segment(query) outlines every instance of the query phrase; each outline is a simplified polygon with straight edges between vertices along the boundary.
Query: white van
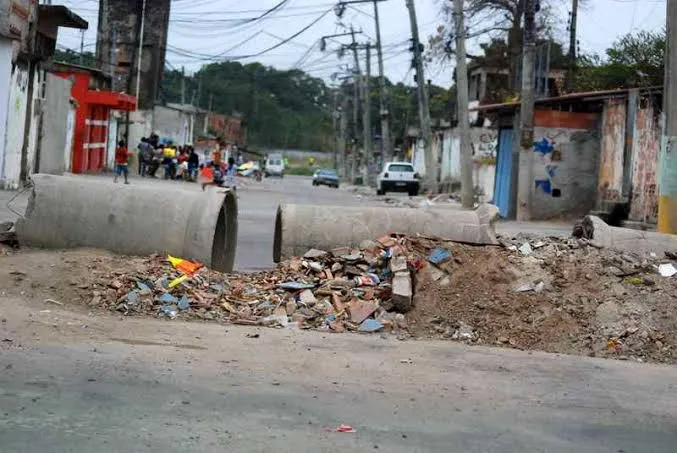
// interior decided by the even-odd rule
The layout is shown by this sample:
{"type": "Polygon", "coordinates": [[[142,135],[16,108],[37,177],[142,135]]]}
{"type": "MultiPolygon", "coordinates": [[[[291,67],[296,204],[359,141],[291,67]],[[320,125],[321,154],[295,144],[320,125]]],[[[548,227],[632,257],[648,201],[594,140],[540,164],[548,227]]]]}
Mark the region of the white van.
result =
{"type": "Polygon", "coordinates": [[[284,173],[285,168],[283,156],[280,154],[269,154],[267,160],[266,159],[265,174],[266,177],[273,176],[278,176],[283,179],[284,173]]]}

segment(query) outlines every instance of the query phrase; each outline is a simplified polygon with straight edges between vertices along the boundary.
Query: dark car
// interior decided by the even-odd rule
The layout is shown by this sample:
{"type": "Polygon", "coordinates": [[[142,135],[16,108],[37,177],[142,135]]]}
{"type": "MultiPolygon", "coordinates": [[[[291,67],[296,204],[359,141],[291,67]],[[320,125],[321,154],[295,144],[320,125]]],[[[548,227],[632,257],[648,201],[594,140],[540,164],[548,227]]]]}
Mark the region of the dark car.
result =
{"type": "Polygon", "coordinates": [[[332,169],[321,169],[314,172],[312,186],[316,186],[325,185],[330,187],[339,188],[339,179],[338,175],[336,171],[332,169]]]}

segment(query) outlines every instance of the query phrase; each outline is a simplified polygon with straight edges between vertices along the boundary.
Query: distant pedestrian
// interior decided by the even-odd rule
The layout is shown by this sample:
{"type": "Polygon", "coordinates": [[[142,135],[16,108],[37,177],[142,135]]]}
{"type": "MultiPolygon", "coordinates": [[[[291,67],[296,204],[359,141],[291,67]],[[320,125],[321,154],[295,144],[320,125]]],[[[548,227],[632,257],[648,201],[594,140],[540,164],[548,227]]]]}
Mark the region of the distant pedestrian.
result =
{"type": "Polygon", "coordinates": [[[195,181],[197,178],[197,174],[199,163],[199,156],[193,147],[191,145],[188,158],[188,169],[191,181],[195,181]]]}
{"type": "Polygon", "coordinates": [[[152,146],[147,138],[143,137],[140,142],[138,146],[139,151],[138,155],[139,169],[139,173],[141,177],[145,177],[149,172],[150,166],[152,165],[153,155],[153,150],[152,146]]]}
{"type": "Polygon", "coordinates": [[[124,141],[122,139],[118,144],[115,154],[116,171],[115,175],[114,182],[117,183],[119,176],[122,175],[124,176],[124,183],[129,185],[128,176],[128,168],[129,152],[124,141]]]}
{"type": "Polygon", "coordinates": [[[236,184],[237,166],[234,158],[229,156],[228,161],[228,166],[226,172],[226,186],[236,191],[236,184]]]}
{"type": "Polygon", "coordinates": [[[164,179],[174,179],[176,174],[177,154],[176,148],[171,141],[167,145],[163,150],[163,163],[165,170],[164,179]]]}

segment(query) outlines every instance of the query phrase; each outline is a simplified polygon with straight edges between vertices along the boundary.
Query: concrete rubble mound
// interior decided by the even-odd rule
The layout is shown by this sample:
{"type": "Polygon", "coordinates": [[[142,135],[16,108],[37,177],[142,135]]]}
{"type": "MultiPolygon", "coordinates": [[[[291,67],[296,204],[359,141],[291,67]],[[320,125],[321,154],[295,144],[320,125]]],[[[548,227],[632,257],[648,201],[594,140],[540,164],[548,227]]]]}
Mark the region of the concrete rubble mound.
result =
{"type": "Polygon", "coordinates": [[[163,256],[153,255],[148,258],[134,258],[136,272],[117,272],[97,277],[102,288],[93,291],[90,306],[103,306],[128,315],[141,314],[155,314],[172,318],[198,318],[240,324],[291,328],[373,332],[387,330],[407,330],[404,314],[411,309],[413,297],[413,274],[424,265],[423,259],[408,249],[410,241],[405,236],[385,236],[378,241],[366,241],[359,249],[341,248],[328,251],[310,250],[302,257],[296,257],[281,263],[274,271],[249,274],[225,274],[202,267],[188,274],[175,267],[163,256]]]}
{"type": "Polygon", "coordinates": [[[420,236],[394,234],[363,242],[358,248],[314,249],[280,263],[275,270],[257,273],[225,274],[200,267],[189,275],[171,265],[163,256],[128,258],[112,267],[102,263],[95,279],[83,287],[81,299],[93,306],[103,307],[128,315],[147,315],[184,319],[202,319],[228,323],[291,329],[316,329],[332,332],[392,332],[400,338],[436,338],[472,344],[652,362],[677,363],[677,252],[639,255],[607,249],[586,238],[502,236],[500,246],[479,246],[420,236]]]}

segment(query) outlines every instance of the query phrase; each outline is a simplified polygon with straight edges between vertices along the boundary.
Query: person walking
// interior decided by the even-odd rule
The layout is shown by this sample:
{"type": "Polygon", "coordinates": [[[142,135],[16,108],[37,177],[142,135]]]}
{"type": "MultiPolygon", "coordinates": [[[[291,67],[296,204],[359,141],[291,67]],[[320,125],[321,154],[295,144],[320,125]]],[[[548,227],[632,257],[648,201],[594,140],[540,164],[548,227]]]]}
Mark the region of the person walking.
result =
{"type": "Polygon", "coordinates": [[[226,186],[234,190],[237,190],[236,184],[237,166],[234,158],[229,156],[228,161],[228,166],[226,172],[226,186]]]}
{"type": "Polygon", "coordinates": [[[149,172],[150,167],[152,163],[153,157],[153,150],[151,145],[146,137],[143,137],[138,145],[139,153],[138,162],[139,160],[139,173],[141,177],[145,177],[149,172]]]}
{"type": "Polygon", "coordinates": [[[195,150],[191,145],[188,158],[188,169],[191,182],[197,180],[197,173],[199,165],[199,156],[195,150]]]}
{"type": "Polygon", "coordinates": [[[116,171],[114,179],[114,182],[117,183],[119,176],[122,175],[124,176],[124,183],[129,185],[128,176],[128,162],[130,153],[129,152],[124,141],[120,140],[116,149],[115,155],[116,171]]]}

